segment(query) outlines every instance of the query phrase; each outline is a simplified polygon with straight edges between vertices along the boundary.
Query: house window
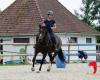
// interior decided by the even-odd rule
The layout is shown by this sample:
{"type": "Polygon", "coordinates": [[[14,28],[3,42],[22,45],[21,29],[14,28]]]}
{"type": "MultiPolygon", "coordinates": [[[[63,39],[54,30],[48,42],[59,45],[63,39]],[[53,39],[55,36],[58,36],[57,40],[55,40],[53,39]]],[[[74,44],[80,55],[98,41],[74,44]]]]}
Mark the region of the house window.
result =
{"type": "Polygon", "coordinates": [[[70,40],[71,43],[77,43],[77,37],[71,37],[70,40]]]}
{"type": "Polygon", "coordinates": [[[92,43],[92,38],[86,38],[86,43],[92,43]]]}
{"type": "Polygon", "coordinates": [[[29,43],[29,38],[14,38],[13,41],[15,43],[29,43]]]}

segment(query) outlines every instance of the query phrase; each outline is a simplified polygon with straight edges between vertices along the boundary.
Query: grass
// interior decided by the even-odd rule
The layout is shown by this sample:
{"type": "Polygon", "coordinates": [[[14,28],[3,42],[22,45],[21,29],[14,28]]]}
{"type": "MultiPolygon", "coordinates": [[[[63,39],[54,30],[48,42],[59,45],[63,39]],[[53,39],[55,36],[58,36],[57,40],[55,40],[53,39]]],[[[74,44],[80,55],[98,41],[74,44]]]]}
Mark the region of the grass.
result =
{"type": "Polygon", "coordinates": [[[13,66],[24,65],[30,65],[27,63],[23,64],[19,63],[21,64],[0,64],[0,66],[13,66]]]}

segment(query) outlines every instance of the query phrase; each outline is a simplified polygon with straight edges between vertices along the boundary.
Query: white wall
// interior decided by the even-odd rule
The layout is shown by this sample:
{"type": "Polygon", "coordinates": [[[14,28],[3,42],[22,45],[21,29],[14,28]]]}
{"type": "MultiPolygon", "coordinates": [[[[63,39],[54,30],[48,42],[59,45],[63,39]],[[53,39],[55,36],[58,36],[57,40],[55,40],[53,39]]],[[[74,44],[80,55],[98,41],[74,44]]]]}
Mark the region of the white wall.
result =
{"type": "MultiPolygon", "coordinates": [[[[92,53],[96,54],[96,47],[95,43],[96,45],[96,40],[94,36],[83,36],[75,35],[71,35],[67,34],[69,35],[65,34],[57,34],[61,39],[63,44],[69,43],[68,42],[68,38],[73,37],[77,37],[78,39],[78,44],[81,44],[81,46],[72,46],[71,45],[70,50],[74,50],[69,52],[71,53],[69,54],[77,54],[77,50],[83,50],[87,53],[89,54],[92,53]],[[83,45],[82,47],[82,44],[88,44],[86,42],[86,38],[92,38],[92,43],[88,45],[90,46],[85,46],[83,45]]],[[[25,48],[25,46],[18,46],[8,45],[4,45],[3,48],[4,51],[19,52],[19,51],[21,48],[25,48]]],[[[3,43],[13,43],[13,38],[17,38],[15,37],[6,37],[4,42],[3,40],[3,43]]],[[[30,54],[34,54],[34,50],[33,46],[28,46],[27,49],[27,53],[30,54]]],[[[30,43],[35,43],[35,36],[26,36],[23,38],[27,37],[25,38],[30,38],[30,43]]],[[[87,59],[92,60],[96,60],[96,56],[89,56],[89,58],[87,59]]],[[[4,57],[4,62],[12,59],[12,57],[4,57]]],[[[68,50],[68,46],[62,46],[63,50],[68,50]]],[[[71,55],[71,60],[75,60],[73,59],[78,60],[77,56],[72,57],[71,55]]],[[[18,61],[19,57],[14,57],[13,60],[16,60],[17,59],[18,61]]],[[[2,54],[10,54],[12,53],[5,52],[2,54]]],[[[16,54],[14,53],[13,53],[11,54],[16,54]]]]}
{"type": "MultiPolygon", "coordinates": [[[[18,54],[21,48],[24,48],[25,49],[25,46],[18,46],[18,45],[4,45],[3,48],[4,51],[10,51],[10,52],[3,52],[3,54],[18,54]],[[11,53],[11,52],[16,52],[16,53],[11,53]]],[[[19,60],[20,57],[15,57],[13,56],[13,59],[12,56],[9,57],[5,57],[3,58],[3,62],[6,62],[6,61],[11,61],[11,60],[19,60]]],[[[8,37],[3,41],[3,43],[9,43],[9,44],[12,44],[13,43],[13,38],[20,38],[20,37],[8,37]],[[9,38],[10,38],[10,39],[9,38]],[[9,39],[9,40],[8,39],[9,39]]],[[[31,45],[27,47],[27,52],[28,54],[34,54],[34,49],[33,46],[31,45]]],[[[35,39],[34,36],[31,36],[29,37],[29,36],[26,36],[22,38],[30,38],[30,43],[35,43],[35,39]]]]}
{"type": "MultiPolygon", "coordinates": [[[[63,42],[63,44],[69,43],[68,42],[68,38],[73,37],[77,37],[78,39],[77,45],[78,44],[81,46],[70,46],[70,54],[77,54],[78,52],[76,51],[81,50],[82,50],[88,54],[95,54],[96,55],[96,40],[95,36],[85,36],[77,35],[73,35],[67,34],[69,35],[65,34],[58,34],[63,42]],[[92,38],[92,43],[86,43],[86,38],[92,38]]],[[[89,56],[88,59],[89,60],[96,60],[96,56],[89,56]]],[[[71,56],[71,59],[74,60],[74,59],[77,60],[78,59],[77,56],[71,56]]],[[[61,47],[64,49],[62,50],[68,50],[68,46],[64,47],[66,46],[61,47]]]]}

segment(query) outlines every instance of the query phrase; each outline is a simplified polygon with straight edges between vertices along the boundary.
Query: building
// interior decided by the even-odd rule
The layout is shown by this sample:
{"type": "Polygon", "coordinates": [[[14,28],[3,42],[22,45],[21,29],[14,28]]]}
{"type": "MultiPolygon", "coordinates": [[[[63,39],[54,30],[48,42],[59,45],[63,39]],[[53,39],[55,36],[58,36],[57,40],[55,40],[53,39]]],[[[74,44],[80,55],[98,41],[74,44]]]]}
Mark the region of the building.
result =
{"type": "MultiPolygon", "coordinates": [[[[96,40],[95,36],[100,34],[100,33],[95,30],[89,26],[85,23],[76,18],[73,14],[66,9],[61,3],[56,0],[21,0],[17,0],[12,4],[0,14],[0,41],[3,43],[35,43],[35,35],[38,31],[38,26],[42,21],[43,18],[45,18],[48,10],[52,10],[54,13],[54,17],[56,21],[57,25],[57,30],[56,28],[55,32],[62,40],[63,44],[67,44],[69,39],[70,39],[72,43],[76,43],[80,45],[80,47],[75,46],[71,46],[72,51],[69,52],[72,53],[77,53],[77,49],[81,50],[85,50],[88,54],[91,53],[97,54],[96,53],[96,40]]],[[[22,46],[4,45],[2,49],[5,51],[11,51],[18,52],[20,48],[24,47],[22,46]]],[[[27,52],[33,54],[33,46],[28,46],[27,52]]],[[[89,59],[96,59],[96,56],[92,57],[89,57],[89,59]]],[[[67,47],[63,47],[63,49],[67,50],[68,47],[66,46],[67,47]]],[[[72,57],[72,59],[77,59],[76,57],[72,57]]],[[[4,61],[8,59],[9,58],[4,58],[4,61]]],[[[7,54],[9,53],[3,52],[3,54],[7,54]]]]}

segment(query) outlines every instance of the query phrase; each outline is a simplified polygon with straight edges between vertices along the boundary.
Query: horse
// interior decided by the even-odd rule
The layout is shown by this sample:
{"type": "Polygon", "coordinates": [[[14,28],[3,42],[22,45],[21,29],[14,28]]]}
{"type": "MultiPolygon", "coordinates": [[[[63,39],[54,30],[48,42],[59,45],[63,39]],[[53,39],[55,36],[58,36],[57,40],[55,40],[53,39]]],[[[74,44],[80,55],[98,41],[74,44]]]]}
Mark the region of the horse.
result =
{"type": "Polygon", "coordinates": [[[83,57],[85,61],[88,57],[87,53],[86,53],[83,51],[79,50],[78,53],[78,58],[80,58],[82,62],[84,62],[83,59],[83,57]]]}
{"type": "Polygon", "coordinates": [[[47,30],[46,26],[39,25],[39,32],[36,37],[36,43],[34,49],[35,47],[35,53],[33,58],[32,61],[33,62],[31,70],[34,71],[35,71],[34,65],[35,63],[36,58],[38,54],[38,53],[42,53],[43,55],[40,65],[39,69],[39,73],[41,71],[42,65],[47,55],[48,54],[50,61],[51,64],[49,65],[47,71],[50,71],[51,69],[52,64],[54,59],[57,54],[57,52],[60,52],[62,44],[62,42],[60,38],[61,37],[59,37],[56,35],[54,35],[56,44],[55,43],[55,47],[54,45],[51,39],[50,40],[50,35],[47,30]],[[55,54],[52,54],[53,53],[55,54]]]}

